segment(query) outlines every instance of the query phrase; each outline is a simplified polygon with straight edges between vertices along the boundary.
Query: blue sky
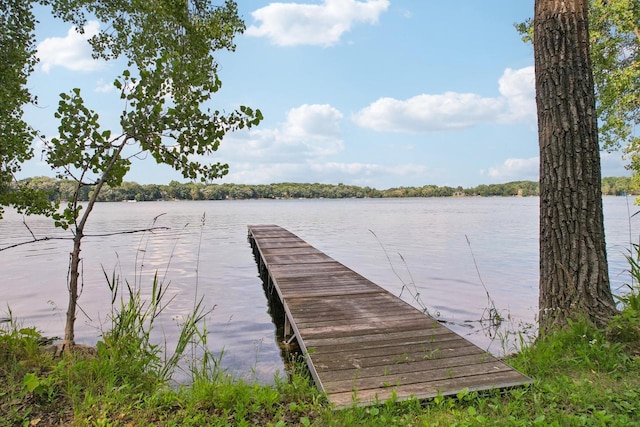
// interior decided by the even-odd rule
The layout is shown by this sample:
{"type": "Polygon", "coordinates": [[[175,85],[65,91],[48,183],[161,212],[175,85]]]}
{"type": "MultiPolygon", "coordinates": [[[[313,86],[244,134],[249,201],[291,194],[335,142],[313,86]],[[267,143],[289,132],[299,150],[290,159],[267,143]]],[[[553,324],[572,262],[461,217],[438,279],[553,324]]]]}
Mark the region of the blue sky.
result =
{"type": "MultiPolygon", "coordinates": [[[[416,0],[305,0],[273,2],[258,0],[241,0],[238,7],[248,29],[236,38],[237,51],[217,53],[223,87],[214,98],[214,108],[229,111],[242,104],[261,109],[266,119],[255,129],[229,134],[211,160],[230,163],[230,174],[219,182],[262,184],[278,182],[302,182],[341,183],[384,188],[433,184],[470,187],[482,184],[538,179],[538,156],[532,47],[523,43],[512,25],[532,16],[534,0],[466,0],[451,2],[416,0]]],[[[38,108],[29,108],[26,116],[50,137],[56,134],[57,125],[53,117],[60,93],[79,86],[89,106],[100,114],[103,127],[117,130],[118,116],[123,107],[111,83],[124,66],[122,62],[108,63],[92,60],[86,38],[76,33],[70,25],[53,20],[45,9],[39,9],[37,33],[40,62],[28,85],[39,100],[38,108]]],[[[181,175],[150,160],[136,160],[126,180],[142,183],[167,183],[173,179],[185,182],[181,175]]],[[[602,154],[603,176],[628,176],[619,153],[602,154]]],[[[38,157],[24,167],[20,176],[51,175],[49,167],[38,157]]],[[[90,22],[86,34],[94,34],[100,27],[98,22],[90,22]]]]}

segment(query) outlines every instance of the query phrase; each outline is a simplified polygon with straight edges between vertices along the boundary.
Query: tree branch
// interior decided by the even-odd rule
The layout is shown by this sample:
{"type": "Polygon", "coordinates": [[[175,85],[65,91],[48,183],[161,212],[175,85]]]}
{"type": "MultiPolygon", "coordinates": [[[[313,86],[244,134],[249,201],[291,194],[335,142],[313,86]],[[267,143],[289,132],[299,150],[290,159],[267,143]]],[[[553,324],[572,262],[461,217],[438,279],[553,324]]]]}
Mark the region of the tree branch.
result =
{"type": "MultiPolygon", "coordinates": [[[[110,236],[128,234],[132,234],[144,232],[152,232],[160,230],[170,230],[170,227],[166,227],[154,227],[143,229],[125,231],[121,231],[109,233],[91,234],[87,234],[83,237],[106,237],[110,236]]],[[[45,241],[56,240],[73,240],[73,237],[48,237],[36,238],[32,232],[32,236],[34,236],[34,240],[20,242],[4,247],[0,248],[0,252],[28,244],[36,243],[45,241]]]]}
{"type": "Polygon", "coordinates": [[[45,241],[54,240],[73,240],[73,238],[71,237],[44,237],[42,238],[38,238],[34,239],[34,240],[21,242],[4,247],[0,248],[0,252],[6,250],[10,249],[24,245],[34,243],[45,241]]]}
{"type": "Polygon", "coordinates": [[[23,216],[23,223],[24,225],[27,229],[35,241],[36,237],[35,235],[29,226],[28,225],[25,218],[23,216]]]}
{"type": "Polygon", "coordinates": [[[143,232],[151,232],[159,230],[170,230],[170,227],[167,227],[164,226],[160,227],[153,227],[145,229],[134,230],[114,232],[110,233],[96,234],[86,234],[83,236],[88,237],[105,237],[117,235],[128,234],[133,234],[143,232]]]}

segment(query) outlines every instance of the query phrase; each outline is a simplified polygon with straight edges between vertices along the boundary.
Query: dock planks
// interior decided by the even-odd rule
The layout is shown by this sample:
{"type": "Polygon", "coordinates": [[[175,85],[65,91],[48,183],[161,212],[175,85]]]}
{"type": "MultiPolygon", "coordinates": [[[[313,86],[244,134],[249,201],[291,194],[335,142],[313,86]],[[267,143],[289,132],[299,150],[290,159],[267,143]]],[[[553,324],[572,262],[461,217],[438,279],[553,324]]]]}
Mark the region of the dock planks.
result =
{"type": "Polygon", "coordinates": [[[530,383],[530,379],[387,291],[317,249],[287,230],[277,225],[249,225],[249,237],[261,273],[266,275],[269,287],[276,293],[285,310],[285,324],[291,328],[304,355],[309,369],[318,388],[326,394],[330,402],[337,408],[382,402],[394,396],[399,400],[411,398],[426,399],[441,395],[457,394],[464,389],[485,390],[518,386],[530,383]]]}

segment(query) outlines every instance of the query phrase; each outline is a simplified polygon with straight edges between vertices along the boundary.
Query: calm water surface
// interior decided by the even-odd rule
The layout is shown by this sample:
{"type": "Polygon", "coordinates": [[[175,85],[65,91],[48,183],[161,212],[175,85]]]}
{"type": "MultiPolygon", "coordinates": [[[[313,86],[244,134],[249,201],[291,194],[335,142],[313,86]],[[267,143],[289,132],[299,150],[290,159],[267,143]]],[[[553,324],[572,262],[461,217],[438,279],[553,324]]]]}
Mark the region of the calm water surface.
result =
{"type": "MultiPolygon", "coordinates": [[[[94,344],[107,324],[111,300],[102,269],[140,285],[143,293],[148,294],[156,270],[169,284],[168,296],[175,298],[164,313],[157,331],[158,338],[171,343],[178,331],[177,323],[190,311],[196,299],[202,296],[207,307],[214,308],[207,320],[209,347],[217,353],[224,351],[223,365],[235,376],[270,382],[284,367],[262,285],[247,238],[247,224],[273,223],[283,226],[342,263],[418,307],[424,307],[473,342],[497,354],[503,350],[494,330],[487,331],[479,321],[488,305],[487,292],[506,321],[502,325],[514,329],[534,323],[537,308],[538,268],[538,198],[414,198],[410,199],[278,200],[187,202],[98,203],[89,221],[87,234],[102,234],[150,227],[157,216],[156,226],[169,227],[167,231],[86,238],[83,244],[83,286],[77,324],[77,342],[94,344]]],[[[71,240],[50,240],[0,252],[0,311],[8,306],[25,325],[35,325],[46,335],[62,335],[66,308],[66,281],[71,240]]],[[[613,291],[627,281],[625,257],[631,240],[638,241],[638,219],[628,219],[637,209],[630,198],[608,196],[604,201],[607,243],[613,291]]],[[[21,216],[9,211],[0,223],[0,248],[32,238],[21,216]]],[[[52,228],[48,219],[32,217],[25,220],[36,237],[71,235],[52,228]]]]}

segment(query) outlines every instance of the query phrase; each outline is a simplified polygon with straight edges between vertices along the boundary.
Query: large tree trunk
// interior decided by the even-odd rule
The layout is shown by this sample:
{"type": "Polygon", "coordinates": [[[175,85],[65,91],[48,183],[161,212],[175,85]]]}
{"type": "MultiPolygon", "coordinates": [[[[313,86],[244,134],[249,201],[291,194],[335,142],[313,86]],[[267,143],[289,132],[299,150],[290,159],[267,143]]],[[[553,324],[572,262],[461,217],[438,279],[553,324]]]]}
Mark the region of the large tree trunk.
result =
{"type": "Polygon", "coordinates": [[[601,172],[593,78],[591,68],[587,13],[587,0],[535,0],[534,49],[540,156],[540,277],[539,318],[541,335],[566,324],[568,319],[586,317],[602,327],[616,311],[610,288],[604,230],[601,185],[601,172]]]}

